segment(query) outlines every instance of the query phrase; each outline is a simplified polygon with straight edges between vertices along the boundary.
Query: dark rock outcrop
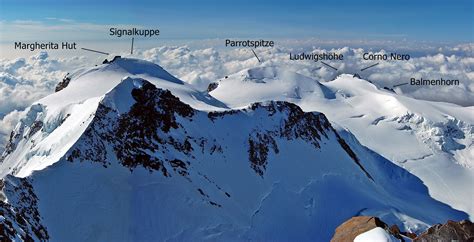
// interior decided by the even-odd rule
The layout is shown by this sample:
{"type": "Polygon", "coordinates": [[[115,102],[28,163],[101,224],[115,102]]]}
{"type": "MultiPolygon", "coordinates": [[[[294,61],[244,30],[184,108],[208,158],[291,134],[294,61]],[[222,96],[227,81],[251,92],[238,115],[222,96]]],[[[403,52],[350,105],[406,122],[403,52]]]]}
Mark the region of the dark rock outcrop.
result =
{"type": "Polygon", "coordinates": [[[339,242],[352,241],[359,235],[377,227],[383,228],[385,230],[400,241],[410,241],[409,239],[419,242],[445,241],[474,242],[474,224],[466,219],[459,222],[451,221],[450,220],[444,224],[437,224],[431,227],[426,231],[417,236],[417,235],[411,232],[402,232],[396,224],[389,227],[377,217],[361,216],[356,217],[353,217],[337,227],[331,242],[339,242]]]}
{"type": "Polygon", "coordinates": [[[218,83],[214,82],[212,83],[210,83],[207,88],[207,92],[210,92],[214,90],[218,87],[218,83]]]}
{"type": "Polygon", "coordinates": [[[109,59],[105,59],[102,63],[103,64],[109,64],[119,59],[121,59],[121,56],[114,56],[114,58],[110,61],[107,60],[109,59]]]}
{"type": "Polygon", "coordinates": [[[383,87],[383,89],[384,89],[391,92],[395,93],[395,90],[393,88],[387,87],[383,87]]]}
{"type": "Polygon", "coordinates": [[[0,201],[0,215],[3,219],[0,224],[0,241],[16,241],[20,239],[24,241],[47,241],[49,237],[46,227],[42,225],[42,219],[39,213],[38,206],[38,198],[35,194],[32,186],[28,179],[24,179],[12,177],[8,177],[1,181],[0,184],[1,191],[8,196],[8,203],[4,201],[0,201]]]}
{"type": "Polygon", "coordinates": [[[188,105],[183,103],[168,90],[158,89],[149,82],[144,82],[141,88],[132,89],[132,96],[135,101],[129,112],[122,114],[119,119],[116,110],[102,103],[98,107],[95,117],[90,126],[84,133],[84,145],[73,149],[67,157],[70,162],[76,159],[82,161],[87,160],[102,163],[105,168],[111,164],[107,159],[107,145],[111,144],[118,160],[126,167],[132,170],[139,165],[151,171],[161,171],[165,177],[170,175],[164,163],[168,164],[180,175],[186,176],[186,162],[176,158],[150,155],[159,151],[164,152],[173,149],[187,156],[193,148],[188,138],[178,135],[174,137],[169,134],[170,130],[181,128],[175,117],[191,118],[194,114],[194,110],[188,105]]]}
{"type": "Polygon", "coordinates": [[[69,76],[68,78],[68,75],[66,75],[61,82],[59,82],[55,88],[55,92],[58,92],[62,90],[68,86],[71,80],[69,76]]]}
{"type": "Polygon", "coordinates": [[[10,133],[10,136],[8,141],[5,147],[4,153],[0,155],[0,163],[4,161],[4,160],[7,156],[15,151],[17,146],[17,143],[23,138],[21,134],[24,132],[25,127],[23,124],[16,133],[15,130],[10,133]]]}
{"type": "Polygon", "coordinates": [[[35,134],[42,129],[43,125],[44,125],[42,121],[34,121],[30,128],[29,132],[28,133],[28,137],[32,137],[35,134]]]}
{"type": "Polygon", "coordinates": [[[388,229],[387,225],[377,217],[361,216],[356,216],[358,217],[353,217],[336,228],[335,234],[331,240],[331,242],[344,242],[353,241],[359,235],[373,229],[377,227],[382,227],[380,228],[388,229]]]}
{"type": "Polygon", "coordinates": [[[468,220],[464,220],[457,222],[449,220],[444,224],[437,224],[431,227],[426,231],[413,240],[419,242],[442,241],[449,241],[470,242],[474,241],[474,224],[468,220]]]}
{"type": "Polygon", "coordinates": [[[268,156],[270,149],[276,154],[278,154],[279,150],[275,140],[270,134],[266,134],[256,133],[255,136],[250,135],[248,142],[249,144],[249,149],[248,151],[252,169],[262,177],[266,168],[268,156]]]}

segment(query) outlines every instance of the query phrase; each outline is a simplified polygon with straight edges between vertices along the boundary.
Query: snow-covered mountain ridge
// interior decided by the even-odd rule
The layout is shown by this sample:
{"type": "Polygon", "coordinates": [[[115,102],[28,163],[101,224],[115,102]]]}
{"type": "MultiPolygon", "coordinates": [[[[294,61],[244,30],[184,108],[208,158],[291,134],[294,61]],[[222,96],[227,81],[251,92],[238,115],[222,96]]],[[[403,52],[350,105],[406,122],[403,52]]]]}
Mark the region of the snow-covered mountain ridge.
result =
{"type": "Polygon", "coordinates": [[[230,107],[241,107],[257,101],[282,100],[297,104],[305,111],[316,111],[324,113],[332,123],[353,133],[361,143],[421,178],[428,187],[432,196],[441,201],[445,202],[474,216],[474,209],[472,187],[474,183],[473,163],[474,159],[474,107],[462,107],[455,104],[418,100],[395,93],[376,86],[368,81],[344,73],[332,81],[321,83],[298,74],[284,71],[277,67],[263,67],[240,72],[218,82],[215,89],[209,94],[230,107]],[[279,72],[286,74],[274,75],[279,72]],[[262,81],[247,81],[261,79],[262,81]]]}
{"type": "MultiPolygon", "coordinates": [[[[11,239],[32,239],[120,241],[179,240],[315,240],[328,241],[339,224],[354,215],[376,215],[409,231],[420,231],[435,223],[448,219],[460,220],[469,216],[432,198],[429,190],[420,179],[359,143],[359,137],[340,127],[339,119],[334,129],[331,116],[314,111],[342,106],[351,93],[327,84],[322,84],[300,75],[272,67],[246,71],[251,77],[244,80],[242,85],[232,76],[222,82],[208,95],[173,77],[159,66],[132,59],[120,59],[115,62],[72,74],[70,83],[66,88],[39,101],[31,107],[16,128],[0,165],[2,171],[4,200],[1,206],[11,239]],[[14,189],[21,191],[28,197],[17,202],[14,189]],[[224,93],[225,82],[234,86],[224,93]],[[22,212],[22,207],[32,207],[30,212],[22,212]],[[256,85],[265,85],[262,89],[260,94],[256,85]],[[235,104],[229,100],[243,102],[235,104]]],[[[456,134],[452,139],[456,142],[469,139],[456,134]]]]}

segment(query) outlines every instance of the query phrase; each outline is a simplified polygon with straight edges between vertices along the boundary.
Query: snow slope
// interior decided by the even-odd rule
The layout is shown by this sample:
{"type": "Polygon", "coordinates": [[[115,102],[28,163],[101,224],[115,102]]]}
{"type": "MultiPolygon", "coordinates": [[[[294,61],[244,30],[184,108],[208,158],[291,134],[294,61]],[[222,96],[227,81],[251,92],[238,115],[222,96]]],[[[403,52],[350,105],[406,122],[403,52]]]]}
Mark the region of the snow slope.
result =
{"type": "Polygon", "coordinates": [[[40,100],[27,109],[25,117],[21,119],[16,128],[10,143],[17,147],[29,147],[11,150],[7,148],[3,158],[0,158],[0,178],[9,173],[19,177],[25,177],[35,170],[40,170],[52,164],[60,158],[80,136],[91,120],[101,99],[108,92],[118,85],[125,76],[132,76],[145,78],[155,85],[165,89],[172,90],[174,94],[194,107],[204,110],[218,110],[225,106],[218,101],[209,96],[197,91],[191,86],[174,77],[157,65],[141,60],[120,58],[109,64],[104,64],[93,68],[77,71],[70,76],[71,80],[67,88],[46,97],[40,100]],[[29,139],[21,139],[26,135],[29,139]],[[40,128],[42,132],[37,132],[40,128]]]}
{"type": "Polygon", "coordinates": [[[248,69],[232,75],[220,82],[216,90],[211,92],[212,96],[233,107],[241,107],[246,106],[251,102],[255,102],[273,100],[282,100],[294,102],[312,97],[323,99],[332,99],[336,97],[331,90],[320,83],[310,78],[290,71],[275,67],[262,67],[260,68],[248,69]]]}
{"type": "Polygon", "coordinates": [[[474,157],[474,107],[462,107],[454,104],[424,101],[411,98],[380,88],[369,82],[344,73],[331,82],[321,83],[299,74],[282,70],[277,67],[258,67],[232,75],[218,83],[218,87],[209,93],[230,107],[237,108],[257,101],[276,100],[283,100],[295,103],[306,111],[318,111],[327,115],[330,120],[353,133],[361,143],[421,178],[428,187],[432,196],[437,199],[469,213],[472,219],[474,215],[473,193],[474,177],[473,165],[474,157]]]}
{"type": "Polygon", "coordinates": [[[4,222],[10,225],[11,238],[50,239],[54,241],[246,240],[299,241],[328,241],[339,224],[356,214],[377,216],[408,231],[421,231],[435,223],[449,219],[460,220],[469,215],[432,198],[422,180],[361,144],[351,132],[340,128],[335,129],[323,113],[305,112],[298,106],[285,101],[292,101],[307,109],[310,104],[325,108],[336,117],[334,107],[351,105],[337,92],[334,86],[324,85],[300,75],[271,67],[245,71],[229,77],[208,95],[173,77],[157,65],[135,59],[118,59],[112,63],[72,73],[70,84],[63,90],[40,100],[31,107],[17,126],[0,164],[4,199],[0,203],[4,222]],[[20,190],[24,199],[15,198],[20,190]],[[242,90],[238,93],[228,93],[233,90],[242,90]]]}
{"type": "Polygon", "coordinates": [[[382,228],[378,227],[375,228],[359,235],[354,239],[354,242],[394,242],[399,241],[398,239],[392,236],[382,228]]]}

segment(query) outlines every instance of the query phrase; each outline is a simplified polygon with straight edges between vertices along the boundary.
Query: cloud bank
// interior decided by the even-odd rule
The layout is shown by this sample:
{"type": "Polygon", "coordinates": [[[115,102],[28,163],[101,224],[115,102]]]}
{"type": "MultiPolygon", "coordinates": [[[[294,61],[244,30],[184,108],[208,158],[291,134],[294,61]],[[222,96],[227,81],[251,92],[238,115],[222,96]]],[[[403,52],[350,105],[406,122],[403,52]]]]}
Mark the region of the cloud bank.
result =
{"type": "Polygon", "coordinates": [[[47,52],[40,52],[27,58],[19,58],[11,60],[5,59],[0,59],[0,153],[4,147],[6,139],[20,117],[20,112],[37,100],[53,92],[55,87],[68,71],[87,64],[87,59],[80,57],[65,59],[50,58],[47,52]]]}

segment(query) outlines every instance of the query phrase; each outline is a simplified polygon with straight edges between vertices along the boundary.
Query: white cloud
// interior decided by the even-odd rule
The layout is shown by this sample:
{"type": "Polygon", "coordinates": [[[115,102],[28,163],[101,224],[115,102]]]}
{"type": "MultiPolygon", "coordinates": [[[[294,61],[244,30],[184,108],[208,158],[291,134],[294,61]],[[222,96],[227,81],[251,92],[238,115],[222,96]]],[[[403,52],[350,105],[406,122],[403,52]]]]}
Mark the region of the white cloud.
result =
{"type": "Polygon", "coordinates": [[[40,52],[28,58],[19,58],[11,60],[1,59],[0,62],[0,118],[14,110],[20,110],[25,108],[35,101],[52,92],[57,84],[64,76],[67,72],[82,66],[87,65],[86,58],[74,58],[66,59],[50,58],[46,52],[40,52]]]}
{"type": "Polygon", "coordinates": [[[40,52],[28,58],[19,58],[11,60],[5,59],[0,59],[0,153],[1,153],[12,129],[18,120],[19,114],[19,110],[23,110],[37,100],[53,92],[56,85],[64,76],[67,72],[88,64],[86,58],[77,57],[66,59],[50,58],[46,52],[40,52]]]}

